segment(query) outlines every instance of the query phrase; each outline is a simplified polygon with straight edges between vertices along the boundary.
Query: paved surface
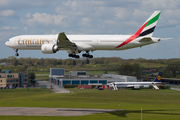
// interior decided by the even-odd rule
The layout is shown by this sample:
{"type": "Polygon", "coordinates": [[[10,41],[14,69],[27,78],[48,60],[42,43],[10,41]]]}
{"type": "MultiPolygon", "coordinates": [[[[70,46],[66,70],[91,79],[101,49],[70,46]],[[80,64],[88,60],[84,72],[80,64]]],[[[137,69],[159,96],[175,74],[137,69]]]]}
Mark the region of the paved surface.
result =
{"type": "Polygon", "coordinates": [[[53,89],[50,90],[54,91],[56,93],[71,93],[73,92],[66,89],[64,89],[64,88],[57,85],[52,84],[47,81],[39,81],[37,82],[41,85],[46,85],[48,89],[49,88],[50,88],[50,85],[53,85],[53,89]]]}
{"type": "Polygon", "coordinates": [[[178,88],[171,88],[173,87],[170,88],[171,90],[180,91],[180,89],[178,88]]]}
{"type": "Polygon", "coordinates": [[[0,107],[0,115],[6,115],[10,116],[8,115],[23,116],[80,116],[94,114],[99,113],[103,113],[115,111],[120,111],[120,109],[88,109],[84,108],[86,109],[80,108],[46,108],[30,107],[0,107]]]}

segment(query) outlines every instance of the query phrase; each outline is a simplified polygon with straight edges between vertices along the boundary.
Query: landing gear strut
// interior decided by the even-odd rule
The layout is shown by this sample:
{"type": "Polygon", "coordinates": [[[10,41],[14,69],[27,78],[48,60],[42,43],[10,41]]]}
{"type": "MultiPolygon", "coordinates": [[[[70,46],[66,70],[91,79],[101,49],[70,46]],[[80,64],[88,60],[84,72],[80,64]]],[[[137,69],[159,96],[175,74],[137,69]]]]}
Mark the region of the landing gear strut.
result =
{"type": "Polygon", "coordinates": [[[89,58],[93,58],[93,55],[90,55],[88,50],[87,52],[86,50],[86,53],[81,55],[84,57],[89,58]]]}
{"type": "Polygon", "coordinates": [[[18,49],[16,49],[15,52],[16,52],[15,56],[19,56],[18,51],[18,49]]]}

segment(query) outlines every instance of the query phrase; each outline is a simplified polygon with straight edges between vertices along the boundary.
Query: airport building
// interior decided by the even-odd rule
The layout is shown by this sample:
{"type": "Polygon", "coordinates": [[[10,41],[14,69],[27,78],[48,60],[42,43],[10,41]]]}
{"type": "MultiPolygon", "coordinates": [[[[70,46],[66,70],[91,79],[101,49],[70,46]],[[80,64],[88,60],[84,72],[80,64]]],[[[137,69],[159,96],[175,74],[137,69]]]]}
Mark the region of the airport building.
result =
{"type": "Polygon", "coordinates": [[[2,73],[0,73],[0,87],[20,87],[27,86],[29,80],[28,78],[28,74],[26,73],[11,73],[11,71],[5,71],[2,73]]]}
{"type": "Polygon", "coordinates": [[[108,83],[115,82],[137,82],[137,78],[136,77],[128,76],[118,75],[110,74],[98,75],[87,75],[87,72],[85,71],[70,71],[68,75],[63,74],[65,73],[65,69],[63,68],[51,68],[50,70],[49,81],[50,83],[61,86],[62,88],[65,85],[69,84],[72,85],[107,85],[108,83]]]}
{"type": "Polygon", "coordinates": [[[70,71],[68,75],[62,74],[60,73],[64,73],[62,71],[66,70],[63,68],[51,68],[50,71],[49,82],[53,84],[58,85],[62,87],[65,85],[69,84],[74,85],[106,85],[108,83],[106,79],[104,77],[100,76],[87,75],[87,72],[85,71],[70,71]]]}
{"type": "Polygon", "coordinates": [[[58,85],[62,87],[65,85],[69,84],[72,85],[106,85],[107,83],[107,79],[93,78],[92,78],[88,76],[86,77],[88,78],[83,78],[79,76],[74,77],[72,78],[68,78],[68,76],[66,76],[62,77],[50,78],[50,81],[49,82],[53,84],[58,85]]]}
{"type": "Polygon", "coordinates": [[[103,74],[103,77],[108,78],[108,82],[137,82],[137,78],[133,76],[117,75],[113,74],[103,74]]]}
{"type": "Polygon", "coordinates": [[[87,72],[85,71],[70,71],[69,74],[72,75],[87,75],[87,72]]]}

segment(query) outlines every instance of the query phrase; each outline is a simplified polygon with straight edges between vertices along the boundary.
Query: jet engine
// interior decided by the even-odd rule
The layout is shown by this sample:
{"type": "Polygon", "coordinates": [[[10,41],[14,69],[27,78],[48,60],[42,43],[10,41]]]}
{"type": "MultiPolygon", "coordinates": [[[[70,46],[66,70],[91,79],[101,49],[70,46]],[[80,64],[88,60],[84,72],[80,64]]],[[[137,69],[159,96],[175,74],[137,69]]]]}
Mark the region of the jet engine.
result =
{"type": "Polygon", "coordinates": [[[45,54],[52,54],[57,52],[58,50],[58,46],[54,44],[43,44],[41,47],[41,51],[45,54]]]}

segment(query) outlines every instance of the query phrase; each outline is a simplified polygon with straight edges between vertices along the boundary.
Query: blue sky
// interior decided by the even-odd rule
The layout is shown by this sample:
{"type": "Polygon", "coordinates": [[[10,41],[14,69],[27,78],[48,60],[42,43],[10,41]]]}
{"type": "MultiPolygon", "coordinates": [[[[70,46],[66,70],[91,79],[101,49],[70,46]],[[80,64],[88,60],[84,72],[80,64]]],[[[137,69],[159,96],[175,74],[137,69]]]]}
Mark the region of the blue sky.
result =
{"type": "MultiPolygon", "coordinates": [[[[51,0],[53,1],[45,0],[0,0],[0,58],[6,58],[10,56],[14,56],[15,52],[13,49],[6,47],[4,43],[10,38],[19,35],[29,35],[33,34],[37,35],[42,34],[57,34],[61,32],[65,32],[67,34],[134,34],[139,28],[148,18],[155,10],[160,10],[161,14],[153,36],[163,38],[172,38],[174,39],[162,41],[158,43],[138,48],[120,51],[95,51],[91,53],[95,57],[120,57],[124,59],[135,58],[158,59],[180,58],[180,46],[180,1],[178,0],[110,0],[51,0]]],[[[20,57],[43,58],[59,58],[64,59],[68,58],[68,53],[65,51],[59,51],[54,54],[44,54],[40,51],[34,50],[19,50],[20,57]]]]}

